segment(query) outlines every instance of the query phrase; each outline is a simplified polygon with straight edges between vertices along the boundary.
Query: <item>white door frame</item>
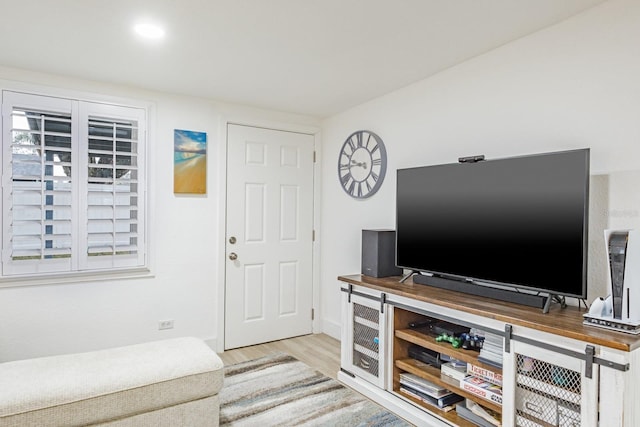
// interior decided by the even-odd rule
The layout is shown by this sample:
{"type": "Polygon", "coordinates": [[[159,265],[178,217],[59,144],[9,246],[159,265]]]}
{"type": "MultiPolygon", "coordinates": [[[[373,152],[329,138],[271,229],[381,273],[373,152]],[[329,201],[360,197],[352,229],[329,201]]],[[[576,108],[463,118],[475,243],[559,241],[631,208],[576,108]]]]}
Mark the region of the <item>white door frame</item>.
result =
{"type": "Polygon", "coordinates": [[[314,149],[316,156],[313,173],[313,228],[315,232],[315,239],[312,246],[312,307],[314,311],[314,318],[312,322],[312,333],[318,333],[322,330],[320,318],[320,243],[319,239],[320,233],[321,155],[321,135],[319,126],[301,125],[271,121],[263,121],[239,118],[221,117],[219,123],[218,148],[218,157],[225,160],[219,163],[218,178],[219,185],[218,224],[217,231],[218,241],[215,246],[217,250],[216,260],[219,267],[216,282],[218,287],[217,316],[217,337],[214,347],[215,351],[219,353],[224,352],[225,334],[225,325],[226,253],[226,219],[227,205],[227,128],[229,124],[233,124],[284,131],[303,133],[314,136],[314,149]]]}

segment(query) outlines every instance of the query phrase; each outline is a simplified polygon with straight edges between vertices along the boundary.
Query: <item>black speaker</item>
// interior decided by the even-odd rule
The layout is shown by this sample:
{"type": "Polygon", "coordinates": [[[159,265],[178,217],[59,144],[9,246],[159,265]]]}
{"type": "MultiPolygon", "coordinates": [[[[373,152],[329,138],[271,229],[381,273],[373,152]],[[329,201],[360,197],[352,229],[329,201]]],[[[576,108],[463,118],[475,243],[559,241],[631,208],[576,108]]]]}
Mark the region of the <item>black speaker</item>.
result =
{"type": "Polygon", "coordinates": [[[395,265],[395,255],[396,251],[395,230],[362,230],[362,258],[361,271],[363,275],[380,278],[384,277],[401,275],[403,271],[395,265]]]}

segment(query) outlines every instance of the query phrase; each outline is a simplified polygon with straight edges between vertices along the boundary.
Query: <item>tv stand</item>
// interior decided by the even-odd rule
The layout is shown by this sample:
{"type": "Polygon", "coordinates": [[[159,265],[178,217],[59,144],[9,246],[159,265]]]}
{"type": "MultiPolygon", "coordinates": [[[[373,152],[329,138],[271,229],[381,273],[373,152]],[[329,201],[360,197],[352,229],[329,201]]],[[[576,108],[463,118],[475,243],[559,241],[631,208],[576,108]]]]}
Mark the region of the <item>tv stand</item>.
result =
{"type": "Polygon", "coordinates": [[[417,284],[410,279],[403,283],[397,282],[401,277],[374,278],[361,275],[339,276],[342,311],[341,356],[339,380],[417,426],[452,427],[471,427],[478,424],[467,420],[469,402],[491,411],[504,427],[551,426],[597,427],[604,423],[609,427],[634,427],[640,425],[637,399],[639,392],[640,336],[605,330],[582,324],[584,311],[574,307],[563,309],[557,304],[551,304],[550,315],[542,314],[539,309],[417,284]],[[486,354],[469,349],[457,348],[448,342],[438,340],[438,331],[411,326],[439,321],[492,334],[492,351],[486,354]],[[442,361],[453,359],[467,365],[467,371],[479,378],[501,379],[502,392],[500,399],[472,385],[479,383],[452,378],[436,364],[429,364],[415,357],[412,346],[417,346],[442,361]],[[403,390],[402,381],[408,374],[451,391],[465,399],[453,409],[436,406],[403,390]],[[501,362],[501,368],[489,363],[497,357],[501,362]]]}
{"type": "Polygon", "coordinates": [[[420,274],[416,274],[413,278],[413,283],[424,285],[450,290],[467,294],[485,297],[489,298],[528,306],[542,309],[544,313],[548,313],[552,295],[546,296],[523,293],[506,289],[485,286],[459,280],[436,276],[429,276],[420,274]]]}

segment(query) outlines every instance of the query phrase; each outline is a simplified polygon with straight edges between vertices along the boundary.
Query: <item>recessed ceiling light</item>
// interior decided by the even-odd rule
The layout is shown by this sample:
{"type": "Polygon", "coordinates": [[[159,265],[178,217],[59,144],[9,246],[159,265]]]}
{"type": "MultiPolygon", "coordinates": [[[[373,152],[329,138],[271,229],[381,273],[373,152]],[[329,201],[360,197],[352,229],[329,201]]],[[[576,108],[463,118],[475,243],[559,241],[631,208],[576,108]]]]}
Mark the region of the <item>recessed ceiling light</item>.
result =
{"type": "Polygon", "coordinates": [[[163,28],[155,24],[145,22],[143,23],[139,23],[135,25],[134,29],[136,33],[142,37],[149,39],[157,40],[164,38],[165,32],[163,28]]]}

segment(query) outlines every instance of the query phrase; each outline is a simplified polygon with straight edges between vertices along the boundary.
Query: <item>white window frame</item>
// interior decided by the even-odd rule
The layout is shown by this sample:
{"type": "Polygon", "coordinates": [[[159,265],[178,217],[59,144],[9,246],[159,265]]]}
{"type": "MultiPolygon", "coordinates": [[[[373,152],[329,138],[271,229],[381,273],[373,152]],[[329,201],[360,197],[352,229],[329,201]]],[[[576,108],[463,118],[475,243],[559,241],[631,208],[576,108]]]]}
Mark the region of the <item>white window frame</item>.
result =
{"type": "Polygon", "coordinates": [[[117,102],[94,101],[90,99],[74,96],[39,94],[4,89],[2,93],[2,148],[0,156],[3,170],[2,181],[2,196],[0,200],[0,213],[2,217],[2,265],[0,271],[0,287],[28,284],[50,283],[97,279],[102,280],[133,277],[142,275],[146,276],[150,273],[148,208],[149,204],[148,155],[147,150],[148,140],[149,108],[138,103],[129,104],[117,102]],[[14,106],[72,114],[72,184],[74,189],[72,195],[73,218],[72,223],[72,257],[58,260],[26,261],[11,261],[10,222],[8,210],[11,205],[12,168],[11,164],[12,122],[4,118],[10,116],[14,106]],[[87,255],[86,227],[88,209],[87,198],[88,180],[83,182],[88,166],[88,121],[90,116],[119,120],[135,120],[138,124],[137,164],[138,176],[138,236],[137,253],[133,255],[102,256],[92,257],[87,255]]]}

